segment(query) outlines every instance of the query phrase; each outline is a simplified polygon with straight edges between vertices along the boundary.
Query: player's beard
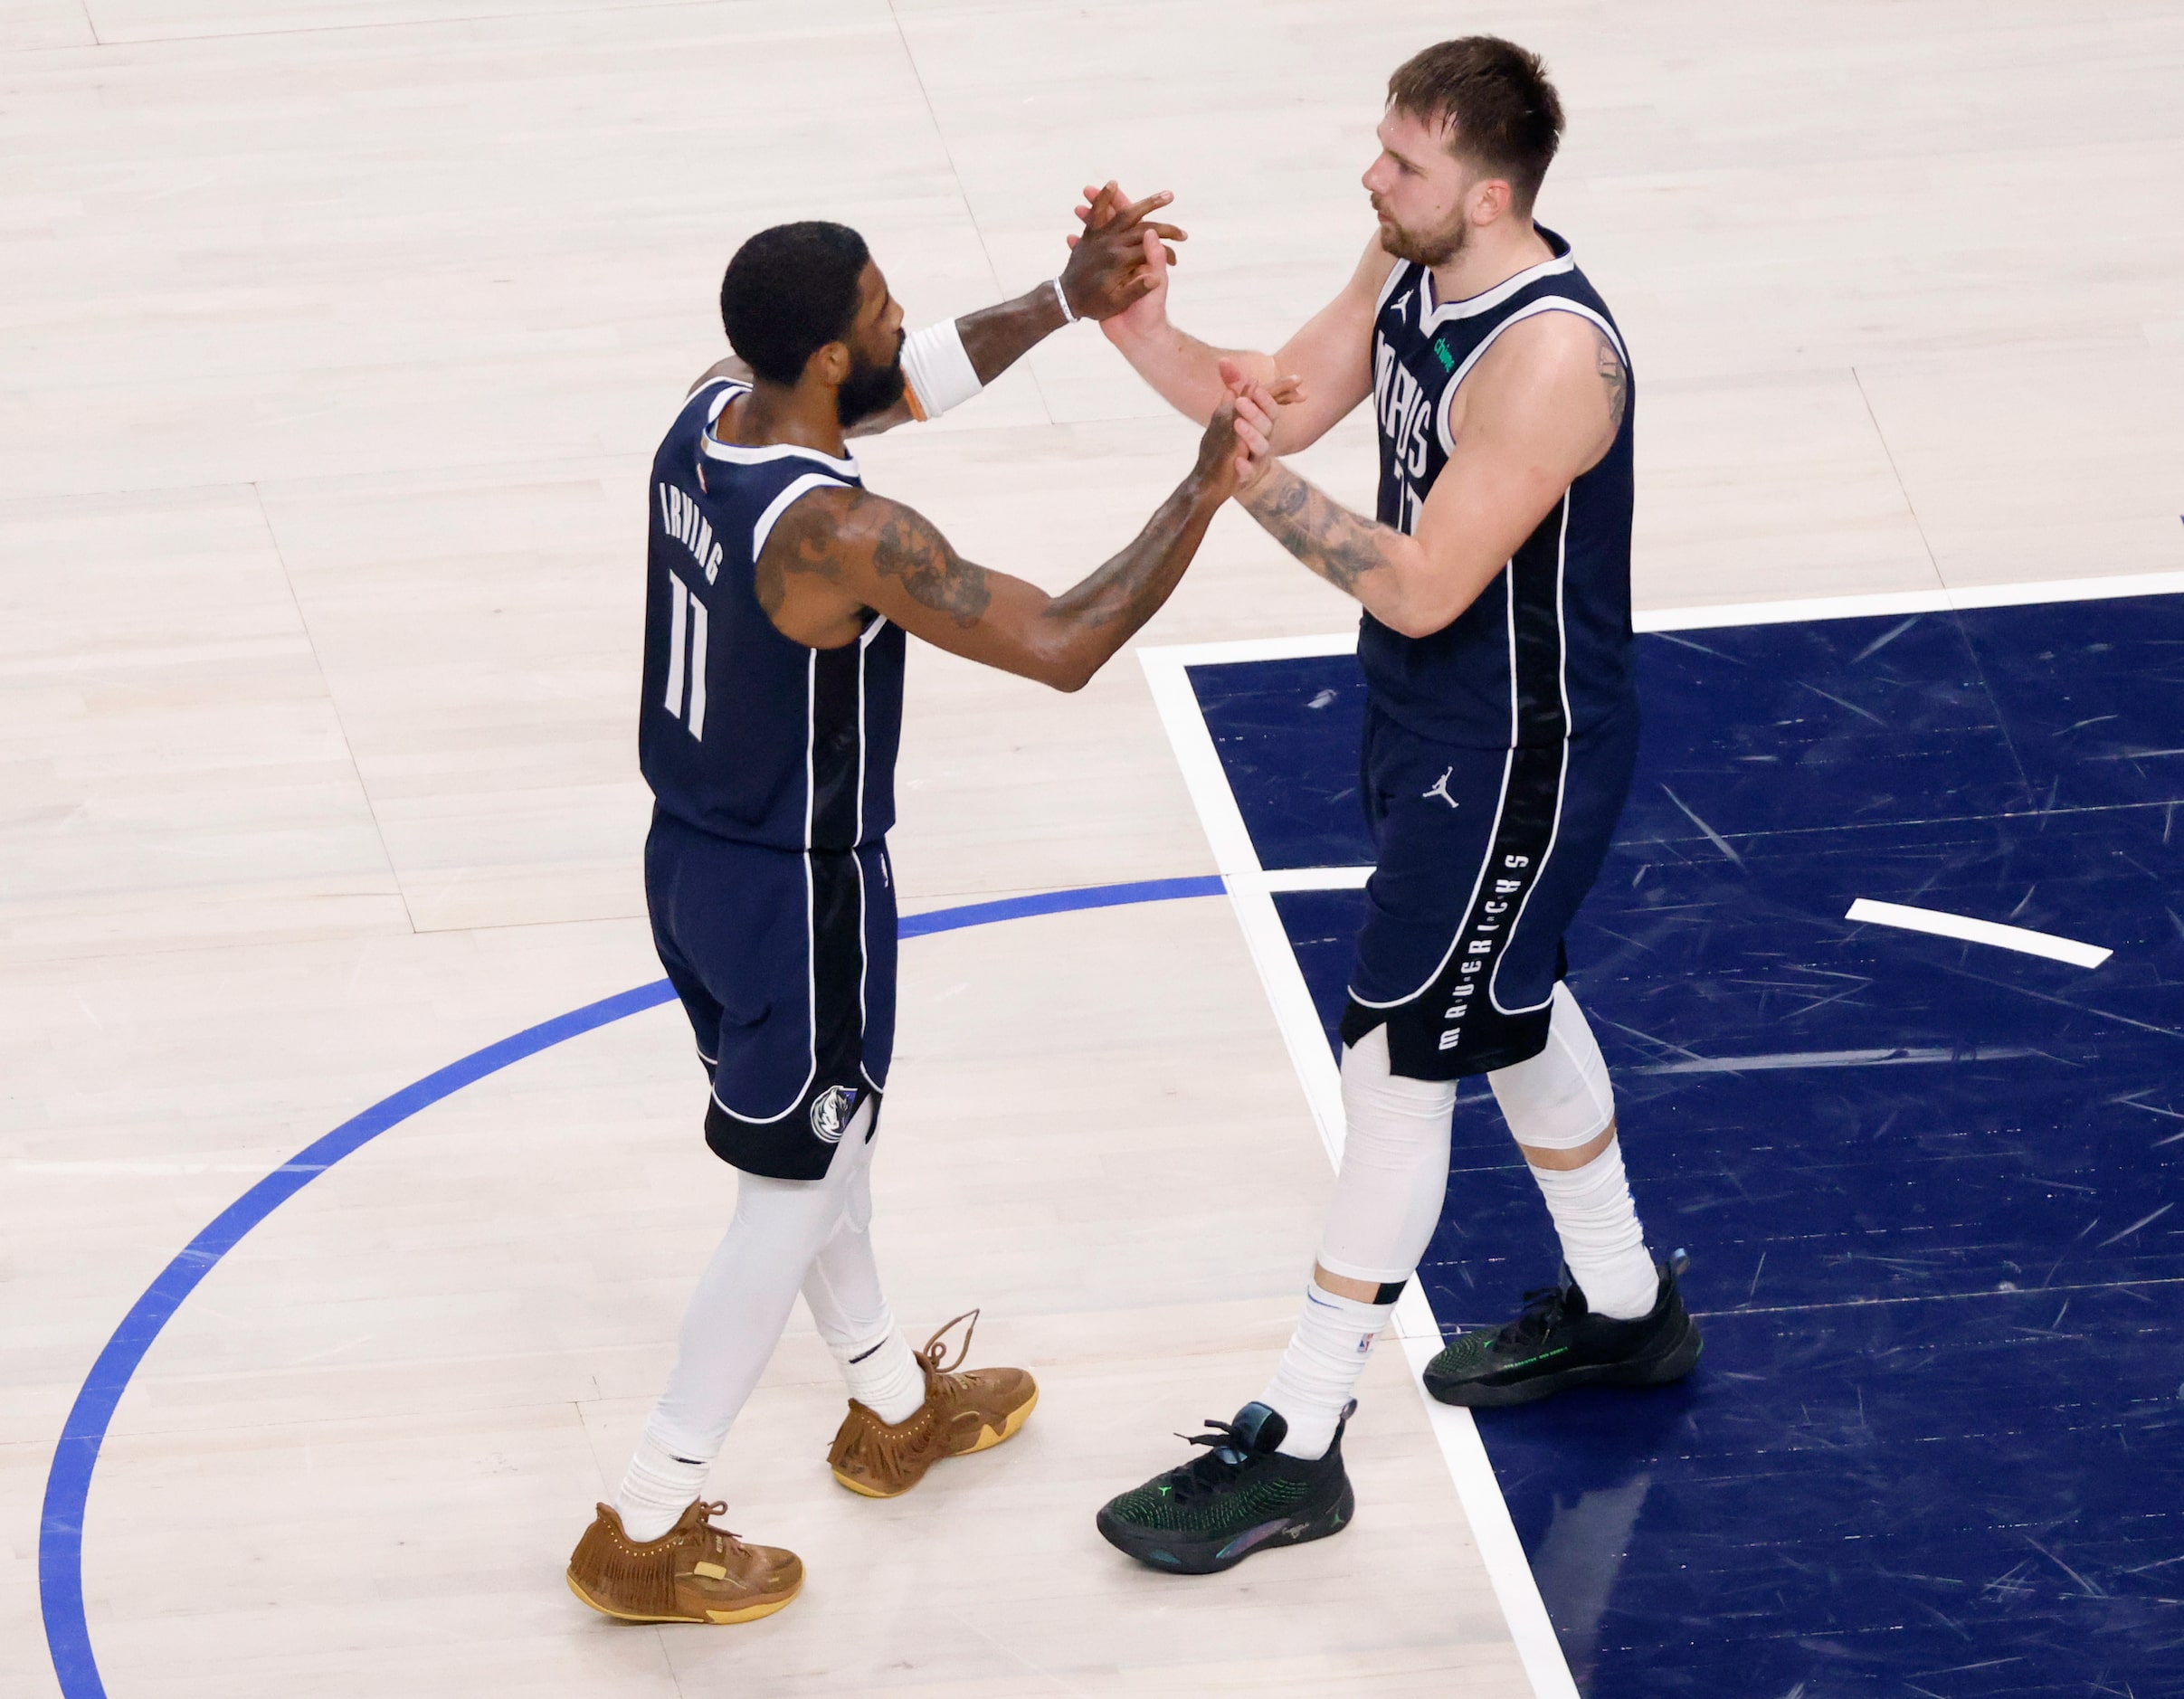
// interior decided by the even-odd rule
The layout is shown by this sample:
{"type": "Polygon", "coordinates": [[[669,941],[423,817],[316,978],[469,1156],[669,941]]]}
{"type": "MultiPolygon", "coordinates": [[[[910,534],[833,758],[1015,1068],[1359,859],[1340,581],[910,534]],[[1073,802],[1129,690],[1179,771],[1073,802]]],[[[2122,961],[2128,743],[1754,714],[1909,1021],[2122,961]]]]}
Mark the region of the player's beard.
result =
{"type": "Polygon", "coordinates": [[[859,360],[836,394],[840,427],[846,429],[897,403],[904,394],[907,380],[901,362],[902,341],[899,337],[894,358],[885,365],[859,360]]]}
{"type": "Polygon", "coordinates": [[[1459,214],[1446,229],[1421,235],[1391,220],[1382,230],[1380,240],[1383,250],[1398,259],[1429,268],[1440,267],[1454,261],[1466,250],[1470,235],[1469,222],[1459,214]]]}

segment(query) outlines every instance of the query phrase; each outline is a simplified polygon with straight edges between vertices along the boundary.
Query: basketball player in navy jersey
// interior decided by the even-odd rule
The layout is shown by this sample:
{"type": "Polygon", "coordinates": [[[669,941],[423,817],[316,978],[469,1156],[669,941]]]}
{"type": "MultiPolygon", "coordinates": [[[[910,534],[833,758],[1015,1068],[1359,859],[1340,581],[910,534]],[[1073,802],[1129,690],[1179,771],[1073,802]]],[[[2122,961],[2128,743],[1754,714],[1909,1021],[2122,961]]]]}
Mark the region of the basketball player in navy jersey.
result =
{"type": "Polygon", "coordinates": [[[1037,1400],[1032,1377],[1017,1368],[970,1370],[944,1362],[945,1327],[915,1354],[895,1324],[872,1257],[869,1169],[895,1026],[896,904],[888,852],[907,635],[1066,691],[1078,688],[1163,605],[1240,475],[1270,459],[1271,416],[1246,399],[1215,410],[1192,470],[1126,548],[1059,596],[964,560],[922,515],[865,490],[844,436],[858,427],[935,413],[972,394],[1044,336],[1077,317],[1107,317],[1154,283],[1142,246],[1182,234],[1146,218],[1167,196],[1128,208],[1103,191],[1099,229],[1075,248],[1064,274],[1018,300],[905,337],[901,311],[856,232],[829,223],[781,225],[751,238],[726,267],[720,306],[735,358],[700,379],[667,433],[651,468],[648,611],[639,755],[657,806],[644,860],[648,902],[660,956],[692,1023],[710,1087],[706,1141],[741,1174],[736,1214],[685,1315],[678,1360],[612,1505],[602,1504],[570,1560],[568,1584],[587,1605],[627,1620],[732,1623],[770,1615],[795,1596],[803,1571],[793,1552],[745,1542],[716,1524],[699,1489],[802,1293],[846,1379],[851,1400],[828,1459],[843,1486],[878,1498],[908,1491],[937,1460],[995,1446],[1017,1431],[1037,1400]]]}
{"type": "MultiPolygon", "coordinates": [[[[1678,1267],[1651,1258],[1627,1185],[1606,1067],[1581,1009],[1562,982],[1562,935],[1600,868],[1630,783],[1637,742],[1629,585],[1632,491],[1632,373],[1619,331],[1562,237],[1533,223],[1531,207],[1562,129],[1560,102],[1537,56],[1492,36],[1429,47],[1395,71],[1365,185],[1380,227],[1345,289],[1274,356],[1216,350],[1169,323],[1162,255],[1147,251],[1161,284],[1102,327],[1143,376],[1182,413],[1205,420],[1240,379],[1268,406],[1279,384],[1277,451],[1301,450],[1369,398],[1379,425],[1381,477],[1375,518],[1350,513],[1277,460],[1238,498],[1294,556],[1363,605],[1358,652],[1368,691],[1361,788],[1377,852],[1341,1031],[1346,1142],[1335,1193],[1294,1338],[1261,1396],[1201,1439],[1206,1453],[1106,1504],[1097,1524],[1111,1542],[1156,1567],[1194,1572],[1225,1569],[1257,1549],[1334,1533],[1353,1514],[1338,1443],[1359,1372],[1434,1231],[1445,1197],[1457,1080],[1485,1073],[1554,1220],[1566,1268],[1505,1327],[1458,1335],[1426,1371],[1434,1396],[1464,1406],[1515,1405],[1579,1384],[1657,1385],[1688,1373],[1701,1345],[1677,1291],[1678,1267]]],[[[1078,210],[1095,233],[1108,216],[1104,204],[1078,210]]]]}

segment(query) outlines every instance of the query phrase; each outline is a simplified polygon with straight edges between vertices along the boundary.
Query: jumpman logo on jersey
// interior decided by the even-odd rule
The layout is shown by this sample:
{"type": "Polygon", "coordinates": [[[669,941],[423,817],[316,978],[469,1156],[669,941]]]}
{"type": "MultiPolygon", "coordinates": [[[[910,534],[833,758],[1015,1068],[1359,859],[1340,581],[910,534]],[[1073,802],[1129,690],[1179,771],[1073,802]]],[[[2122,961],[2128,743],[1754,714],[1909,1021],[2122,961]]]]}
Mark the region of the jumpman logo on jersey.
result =
{"type": "Polygon", "coordinates": [[[1411,291],[1406,290],[1402,295],[1399,297],[1391,304],[1392,309],[1396,314],[1401,315],[1406,308],[1411,297],[1411,291]]]}
{"type": "Polygon", "coordinates": [[[1447,802],[1452,810],[1459,808],[1460,804],[1449,794],[1447,786],[1454,770],[1452,766],[1443,772],[1435,785],[1421,794],[1423,799],[1439,798],[1447,802]]]}

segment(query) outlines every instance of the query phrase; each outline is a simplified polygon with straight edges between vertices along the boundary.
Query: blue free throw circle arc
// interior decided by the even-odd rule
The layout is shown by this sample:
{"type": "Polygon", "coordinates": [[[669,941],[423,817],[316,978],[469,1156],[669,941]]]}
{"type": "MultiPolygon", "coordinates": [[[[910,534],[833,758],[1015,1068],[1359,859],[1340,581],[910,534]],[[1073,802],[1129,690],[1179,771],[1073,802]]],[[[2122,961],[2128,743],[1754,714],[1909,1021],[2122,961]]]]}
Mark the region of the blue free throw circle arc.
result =
{"type": "MultiPolygon", "coordinates": [[[[451,1095],[530,1056],[674,999],[664,978],[570,1011],[467,1055],[382,1099],[325,1134],[252,1186],[184,1248],[132,1305],[94,1362],[69,1413],[48,1476],[39,1534],[40,1600],[52,1662],[64,1699],[107,1699],[85,1617],[81,1569],[83,1521],[92,1474],[117,1405],[147,1352],[181,1305],[230,1249],[302,1187],[370,1141],[451,1095]]],[[[901,918],[898,935],[905,939],[1035,916],[1218,895],[1226,888],[1218,875],[1131,882],[1055,891],[956,906],[901,918]]]]}

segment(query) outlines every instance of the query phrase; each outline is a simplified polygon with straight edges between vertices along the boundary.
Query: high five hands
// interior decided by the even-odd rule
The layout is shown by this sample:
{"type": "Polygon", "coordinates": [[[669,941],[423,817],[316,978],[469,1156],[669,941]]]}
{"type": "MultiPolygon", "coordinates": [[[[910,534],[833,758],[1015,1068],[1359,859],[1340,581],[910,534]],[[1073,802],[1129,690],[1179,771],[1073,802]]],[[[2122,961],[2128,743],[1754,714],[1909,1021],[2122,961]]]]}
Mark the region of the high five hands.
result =
{"type": "MultiPolygon", "coordinates": [[[[1183,233],[1172,226],[1145,224],[1125,227],[1126,215],[1170,203],[1173,195],[1165,191],[1133,207],[1113,179],[1100,187],[1087,185],[1082,191],[1084,201],[1073,209],[1085,232],[1067,238],[1074,255],[1095,240],[1129,240],[1138,244],[1128,297],[1115,313],[1096,315],[1109,332],[1122,329],[1125,319],[1148,328],[1165,320],[1168,269],[1176,262],[1176,254],[1165,241],[1183,239],[1183,233]]],[[[1307,389],[1300,376],[1277,374],[1261,389],[1277,405],[1290,405],[1306,400],[1307,389]]],[[[1234,393],[1242,375],[1229,378],[1230,362],[1223,362],[1224,379],[1234,393]]]]}
{"type": "MultiPolygon", "coordinates": [[[[1164,319],[1167,271],[1177,260],[1171,243],[1186,240],[1186,232],[1149,216],[1174,198],[1166,190],[1133,204],[1111,179],[1102,186],[1087,185],[1075,212],[1084,232],[1067,237],[1071,254],[1062,280],[1073,311],[1107,325],[1125,316],[1155,323],[1164,319]]],[[[1226,497],[1240,497],[1261,480],[1274,462],[1275,411],[1305,399],[1306,388],[1298,376],[1279,375],[1263,383],[1233,360],[1222,359],[1219,368],[1228,396],[1209,422],[1201,444],[1198,474],[1226,497]]]]}
{"type": "Polygon", "coordinates": [[[1154,220],[1149,215],[1173,202],[1173,193],[1163,191],[1134,204],[1127,202],[1113,182],[1096,191],[1087,191],[1089,206],[1078,209],[1080,216],[1093,215],[1083,236],[1069,236],[1070,253],[1059,280],[1072,315],[1102,322],[1122,312],[1163,284],[1165,266],[1175,258],[1170,243],[1186,241],[1186,232],[1173,224],[1154,220]]]}

